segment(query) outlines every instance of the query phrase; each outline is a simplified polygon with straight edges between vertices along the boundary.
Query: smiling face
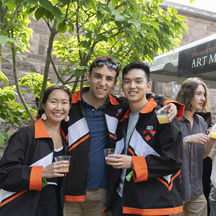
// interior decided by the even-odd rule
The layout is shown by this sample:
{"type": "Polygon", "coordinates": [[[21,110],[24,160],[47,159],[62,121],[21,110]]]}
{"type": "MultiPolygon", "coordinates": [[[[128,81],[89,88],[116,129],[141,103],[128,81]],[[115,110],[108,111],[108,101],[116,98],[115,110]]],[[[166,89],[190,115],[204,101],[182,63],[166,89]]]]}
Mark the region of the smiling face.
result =
{"type": "Polygon", "coordinates": [[[149,90],[151,86],[151,82],[148,82],[147,80],[146,73],[141,69],[134,68],[134,69],[129,70],[124,76],[123,81],[122,88],[126,97],[127,98],[129,103],[136,103],[143,102],[143,100],[146,100],[146,94],[148,90],[149,90]]]}
{"type": "Polygon", "coordinates": [[[195,89],[195,93],[192,101],[192,106],[193,110],[198,111],[202,110],[203,108],[203,106],[206,100],[206,92],[204,87],[202,86],[204,85],[199,84],[196,90],[195,89]]]}
{"type": "Polygon", "coordinates": [[[42,105],[45,112],[47,116],[47,121],[49,121],[57,123],[61,122],[68,114],[70,107],[69,95],[63,90],[61,89],[55,89],[57,90],[53,90],[49,95],[45,103],[45,104],[42,105]]]}
{"type": "Polygon", "coordinates": [[[109,68],[106,65],[102,67],[97,67],[92,70],[91,75],[89,72],[88,75],[88,79],[90,87],[89,93],[91,97],[92,98],[96,101],[105,101],[107,97],[115,85],[116,79],[116,71],[109,68]]]}

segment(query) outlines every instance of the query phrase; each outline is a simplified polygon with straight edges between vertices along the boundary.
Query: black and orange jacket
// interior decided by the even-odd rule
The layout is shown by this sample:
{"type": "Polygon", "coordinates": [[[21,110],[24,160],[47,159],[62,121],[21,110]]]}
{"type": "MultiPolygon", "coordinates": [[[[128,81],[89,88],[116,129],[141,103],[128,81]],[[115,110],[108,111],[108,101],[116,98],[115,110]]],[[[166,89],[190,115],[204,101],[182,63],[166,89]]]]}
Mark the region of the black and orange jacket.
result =
{"type": "MultiPolygon", "coordinates": [[[[40,191],[42,190],[42,167],[46,166],[52,163],[53,157],[53,142],[48,133],[46,129],[42,119],[39,119],[35,124],[21,129],[13,135],[11,137],[6,148],[3,156],[0,162],[0,215],[4,216],[21,215],[27,216],[31,215],[35,215],[36,209],[37,208],[40,195],[40,191]]],[[[63,209],[63,194],[64,190],[62,185],[62,199],[61,203],[63,209]]],[[[63,141],[64,145],[66,145],[66,141],[63,141]]]]}
{"type": "MultiPolygon", "coordinates": [[[[125,180],[124,184],[122,201],[123,201],[123,214],[142,215],[172,215],[182,212],[181,183],[181,173],[182,153],[183,151],[182,136],[180,129],[179,121],[175,118],[171,123],[163,124],[159,124],[154,110],[157,109],[157,103],[151,98],[141,112],[140,110],[138,121],[129,141],[129,145],[127,150],[127,154],[132,156],[133,170],[133,175],[130,181],[125,180]]],[[[108,196],[107,209],[111,208],[113,202],[116,198],[117,195],[116,190],[118,186],[121,170],[112,168],[111,166],[108,166],[109,180],[108,196]]],[[[118,127],[117,132],[117,140],[115,150],[119,154],[123,153],[124,145],[125,144],[124,139],[127,128],[130,110],[128,110],[118,127]]],[[[127,174],[132,171],[131,169],[127,169],[127,174]]]]}
{"type": "MultiPolygon", "coordinates": [[[[81,101],[81,96],[84,91],[88,91],[90,88],[84,88],[79,91],[75,92],[72,96],[71,103],[71,108],[69,113],[70,119],[68,123],[63,126],[64,132],[68,139],[69,153],[72,157],[71,158],[70,170],[66,177],[65,186],[65,201],[72,202],[84,202],[86,193],[86,185],[87,173],[88,169],[89,155],[90,135],[88,126],[84,111],[83,103],[81,101]]],[[[110,94],[109,93],[108,100],[108,104],[105,110],[105,119],[106,123],[109,133],[109,140],[106,147],[115,147],[116,140],[115,136],[118,123],[123,117],[128,109],[128,104],[126,98],[122,97],[116,97],[110,94]]],[[[178,107],[178,116],[181,117],[183,113],[184,107],[180,104],[176,103],[178,107]]],[[[163,104],[164,105],[170,102],[176,102],[174,101],[165,101],[159,97],[163,104]]]]}
{"type": "MultiPolygon", "coordinates": [[[[87,174],[89,159],[89,155],[90,135],[86,117],[84,112],[84,108],[81,101],[81,96],[84,91],[88,91],[88,88],[84,88],[77,92],[72,95],[71,108],[69,113],[70,119],[68,123],[63,127],[68,140],[68,150],[72,157],[71,158],[70,170],[66,177],[65,184],[65,201],[72,202],[84,202],[86,193],[86,184],[87,174]]],[[[105,119],[109,134],[109,138],[108,140],[107,147],[115,147],[115,137],[116,129],[118,124],[118,120],[122,118],[128,108],[128,106],[125,98],[119,98],[115,97],[110,94],[108,97],[107,105],[105,111],[105,119]]]]}

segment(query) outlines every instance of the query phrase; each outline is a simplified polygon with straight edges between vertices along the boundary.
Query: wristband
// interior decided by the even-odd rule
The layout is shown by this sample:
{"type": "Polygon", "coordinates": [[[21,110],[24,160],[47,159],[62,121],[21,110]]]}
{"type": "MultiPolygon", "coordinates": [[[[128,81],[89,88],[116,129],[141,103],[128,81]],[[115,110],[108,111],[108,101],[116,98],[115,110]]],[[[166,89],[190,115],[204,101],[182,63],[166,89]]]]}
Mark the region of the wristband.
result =
{"type": "Polygon", "coordinates": [[[42,178],[42,188],[44,188],[47,184],[47,179],[43,177],[42,178]]]}
{"type": "Polygon", "coordinates": [[[185,138],[183,139],[186,144],[190,144],[189,138],[186,136],[187,137],[183,137],[185,138]]]}

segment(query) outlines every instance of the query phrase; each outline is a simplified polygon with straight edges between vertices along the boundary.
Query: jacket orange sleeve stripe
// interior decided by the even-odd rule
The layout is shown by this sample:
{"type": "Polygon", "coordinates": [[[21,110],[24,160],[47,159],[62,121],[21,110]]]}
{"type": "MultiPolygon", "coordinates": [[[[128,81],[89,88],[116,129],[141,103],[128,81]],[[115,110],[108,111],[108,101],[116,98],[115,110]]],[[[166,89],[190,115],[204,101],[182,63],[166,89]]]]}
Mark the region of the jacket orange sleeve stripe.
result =
{"type": "Polygon", "coordinates": [[[36,167],[32,167],[30,177],[29,190],[34,190],[41,191],[42,187],[42,171],[43,167],[41,166],[34,166],[36,167]]]}
{"type": "Polygon", "coordinates": [[[178,213],[183,211],[183,207],[181,206],[177,206],[179,207],[169,208],[153,209],[143,209],[128,207],[123,207],[123,213],[126,214],[133,214],[146,216],[147,215],[162,215],[171,214],[169,213],[174,214],[178,214],[178,213]]]}
{"type": "Polygon", "coordinates": [[[21,195],[27,191],[22,191],[18,193],[5,201],[1,203],[0,202],[0,207],[1,207],[10,202],[21,195]]]}
{"type": "Polygon", "coordinates": [[[146,157],[140,156],[132,156],[132,161],[135,173],[134,171],[134,173],[133,178],[135,182],[146,181],[148,180],[148,171],[147,164],[145,158],[146,157]]]}
{"type": "Polygon", "coordinates": [[[180,119],[182,118],[184,113],[185,105],[182,104],[174,100],[166,100],[163,102],[163,106],[164,106],[170,103],[174,103],[177,107],[177,118],[180,119]]]}
{"type": "Polygon", "coordinates": [[[85,200],[85,195],[74,196],[70,195],[65,195],[64,197],[64,201],[71,202],[84,202],[85,200]]]}

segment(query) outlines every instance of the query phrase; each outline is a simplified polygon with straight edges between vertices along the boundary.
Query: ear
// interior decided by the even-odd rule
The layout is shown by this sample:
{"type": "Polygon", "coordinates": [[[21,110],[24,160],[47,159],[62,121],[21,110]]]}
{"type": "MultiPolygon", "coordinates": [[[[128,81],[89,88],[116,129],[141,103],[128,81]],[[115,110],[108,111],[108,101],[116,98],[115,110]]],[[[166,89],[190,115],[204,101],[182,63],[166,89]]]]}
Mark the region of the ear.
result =
{"type": "Polygon", "coordinates": [[[151,91],[152,83],[150,80],[147,84],[147,92],[151,91]]]}
{"type": "Polygon", "coordinates": [[[42,104],[41,106],[44,111],[45,111],[45,104],[42,104]]]}
{"type": "Polygon", "coordinates": [[[114,82],[113,88],[114,87],[115,87],[117,83],[117,77],[114,82]]]}
{"type": "Polygon", "coordinates": [[[91,75],[89,71],[87,74],[87,79],[88,83],[90,81],[90,77],[91,75]]]}

